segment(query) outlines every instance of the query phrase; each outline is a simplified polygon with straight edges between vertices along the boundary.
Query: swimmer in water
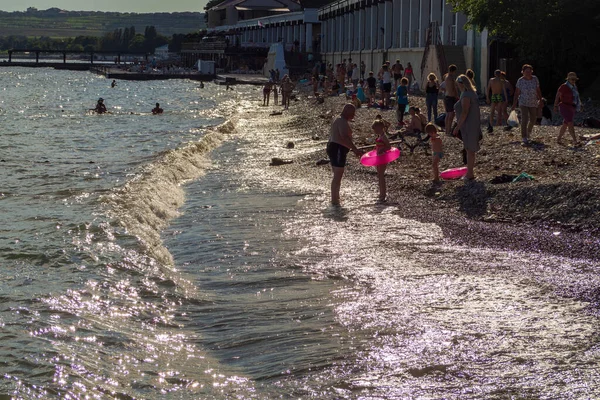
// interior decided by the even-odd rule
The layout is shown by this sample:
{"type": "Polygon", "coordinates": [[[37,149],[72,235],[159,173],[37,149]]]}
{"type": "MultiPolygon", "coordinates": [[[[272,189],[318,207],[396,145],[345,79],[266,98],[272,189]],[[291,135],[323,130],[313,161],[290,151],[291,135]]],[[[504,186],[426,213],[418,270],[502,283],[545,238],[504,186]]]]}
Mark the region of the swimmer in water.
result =
{"type": "Polygon", "coordinates": [[[107,109],[104,103],[104,99],[99,97],[96,107],[92,110],[99,114],[102,114],[107,112],[107,109]]]}
{"type": "Polygon", "coordinates": [[[161,108],[159,103],[156,103],[156,107],[153,109],[152,110],[152,114],[157,115],[157,114],[161,114],[163,113],[163,109],[161,108]]]}

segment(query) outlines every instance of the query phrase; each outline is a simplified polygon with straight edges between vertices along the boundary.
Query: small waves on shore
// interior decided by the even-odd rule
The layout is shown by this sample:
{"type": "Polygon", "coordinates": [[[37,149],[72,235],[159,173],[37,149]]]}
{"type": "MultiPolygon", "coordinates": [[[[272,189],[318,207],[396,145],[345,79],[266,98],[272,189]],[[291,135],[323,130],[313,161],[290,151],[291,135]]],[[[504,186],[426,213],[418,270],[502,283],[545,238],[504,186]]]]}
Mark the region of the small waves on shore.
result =
{"type": "MultiPolygon", "coordinates": [[[[273,377],[259,387],[267,392],[270,383],[298,396],[329,398],[410,398],[501,399],[514,396],[578,399],[600,394],[594,384],[600,377],[600,369],[593,367],[600,358],[600,344],[596,334],[600,324],[588,302],[571,295],[575,292],[591,292],[600,285],[597,277],[600,267],[595,261],[555,256],[543,253],[459,245],[445,237],[440,226],[400,216],[399,209],[415,206],[414,202],[402,200],[411,193],[397,195],[397,203],[376,204],[376,176],[366,171],[357,180],[347,175],[342,188],[343,208],[329,206],[329,166],[318,167],[313,163],[324,156],[324,144],[313,137],[327,138],[327,131],[317,131],[310,119],[316,117],[314,111],[307,110],[275,116],[258,106],[256,112],[244,118],[243,127],[234,141],[239,160],[227,164],[244,194],[259,189],[267,193],[296,193],[299,197],[293,211],[275,217],[282,226],[280,236],[285,243],[299,242],[285,254],[275,251],[275,260],[280,260],[283,268],[299,267],[315,281],[334,284],[329,293],[331,321],[323,316],[321,321],[305,321],[304,330],[318,329],[319,322],[328,327],[320,339],[324,349],[339,348],[337,357],[313,355],[311,362],[322,367],[291,369],[291,374],[281,378],[273,377]],[[293,164],[276,167],[267,166],[272,157],[295,160],[293,164]],[[295,142],[293,149],[286,146],[287,141],[295,142]]],[[[362,169],[352,158],[348,173],[362,169]]],[[[302,306],[287,305],[291,312],[301,312],[302,306]]],[[[235,270],[239,280],[246,273],[241,270],[235,270]]],[[[306,297],[318,296],[307,288],[306,297]]],[[[219,342],[226,347],[227,337],[219,342]]]]}

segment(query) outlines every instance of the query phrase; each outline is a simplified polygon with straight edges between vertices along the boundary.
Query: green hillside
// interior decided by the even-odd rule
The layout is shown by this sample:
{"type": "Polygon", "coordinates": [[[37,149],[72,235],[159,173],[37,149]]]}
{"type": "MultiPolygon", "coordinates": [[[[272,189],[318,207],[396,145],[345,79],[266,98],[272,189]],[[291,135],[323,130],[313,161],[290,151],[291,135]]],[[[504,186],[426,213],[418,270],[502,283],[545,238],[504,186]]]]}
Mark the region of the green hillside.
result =
{"type": "Polygon", "coordinates": [[[204,14],[196,12],[172,13],[129,13],[66,11],[55,8],[41,11],[30,9],[25,12],[0,12],[0,36],[9,36],[13,35],[26,36],[44,36],[56,38],[83,36],[101,36],[117,29],[134,26],[137,31],[143,32],[146,26],[154,26],[161,35],[168,36],[175,34],[185,34],[205,28],[204,14]]]}

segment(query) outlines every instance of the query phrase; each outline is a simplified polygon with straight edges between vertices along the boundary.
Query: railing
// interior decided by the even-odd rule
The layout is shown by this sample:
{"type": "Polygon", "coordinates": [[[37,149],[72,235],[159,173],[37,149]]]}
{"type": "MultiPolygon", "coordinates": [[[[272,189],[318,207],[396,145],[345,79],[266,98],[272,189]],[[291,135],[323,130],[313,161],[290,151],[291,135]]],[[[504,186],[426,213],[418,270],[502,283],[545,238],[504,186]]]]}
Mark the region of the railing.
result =
{"type": "Polygon", "coordinates": [[[448,27],[448,34],[447,39],[448,37],[447,44],[450,45],[456,45],[456,25],[451,25],[449,26],[448,27]]]}
{"type": "Polygon", "coordinates": [[[418,29],[413,32],[413,46],[411,47],[419,47],[420,35],[420,29],[419,31],[418,29]]]}
{"type": "Polygon", "coordinates": [[[214,50],[225,50],[228,46],[226,42],[209,42],[205,43],[200,42],[196,43],[183,43],[181,49],[183,51],[214,50]]]}

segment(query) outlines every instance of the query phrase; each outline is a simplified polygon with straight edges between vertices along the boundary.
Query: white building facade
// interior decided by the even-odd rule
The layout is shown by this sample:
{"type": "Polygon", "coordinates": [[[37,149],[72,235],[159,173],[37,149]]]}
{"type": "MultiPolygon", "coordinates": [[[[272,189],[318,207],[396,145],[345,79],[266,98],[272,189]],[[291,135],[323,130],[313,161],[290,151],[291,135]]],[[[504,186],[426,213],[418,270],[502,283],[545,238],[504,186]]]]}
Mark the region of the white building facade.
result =
{"type": "Polygon", "coordinates": [[[446,64],[456,64],[462,74],[468,68],[474,69],[480,82],[487,82],[487,52],[487,39],[482,41],[479,33],[463,30],[467,19],[464,14],[453,12],[452,7],[443,0],[338,0],[319,9],[319,19],[321,23],[321,55],[323,60],[334,65],[350,57],[354,63],[366,62],[367,73],[370,69],[376,73],[385,61],[390,61],[393,65],[398,59],[405,67],[410,61],[417,81],[421,85],[429,72],[434,72],[439,77],[445,72],[434,66],[440,65],[438,57],[439,49],[429,48],[428,44],[434,45],[438,44],[446,55],[446,64]],[[475,51],[475,43],[481,43],[480,47],[475,51]],[[428,33],[432,34],[432,39],[428,42],[428,33]],[[473,57],[478,57],[475,63],[473,57]]]}

